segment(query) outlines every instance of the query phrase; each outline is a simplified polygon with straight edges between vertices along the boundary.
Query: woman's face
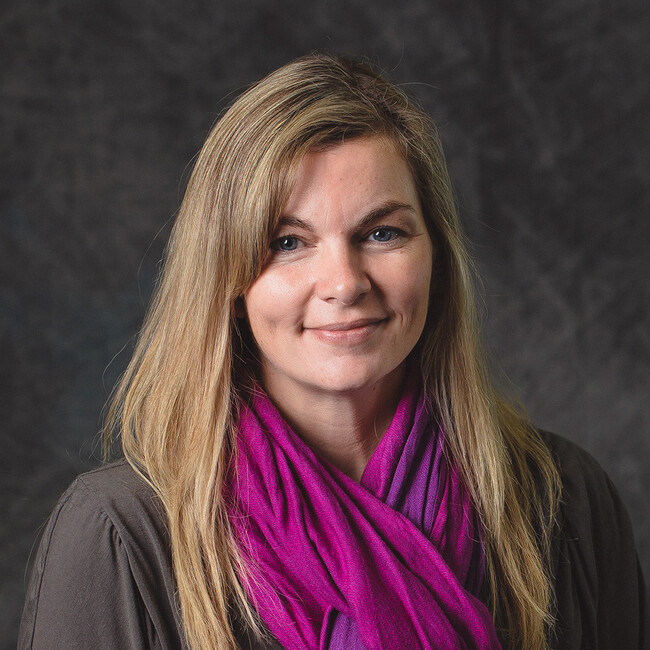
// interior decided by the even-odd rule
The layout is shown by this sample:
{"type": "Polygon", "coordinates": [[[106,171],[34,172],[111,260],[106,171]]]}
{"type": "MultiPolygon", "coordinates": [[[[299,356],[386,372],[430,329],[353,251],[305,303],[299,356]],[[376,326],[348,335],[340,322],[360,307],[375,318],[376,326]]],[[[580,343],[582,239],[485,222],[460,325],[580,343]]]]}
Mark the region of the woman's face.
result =
{"type": "Polygon", "coordinates": [[[378,384],[400,366],[420,338],[426,319],[432,271],[433,252],[413,180],[405,162],[391,142],[377,136],[349,140],[322,151],[309,152],[300,164],[296,183],[277,228],[262,273],[244,295],[246,315],[259,351],[263,384],[271,396],[298,399],[314,392],[343,393],[378,384]]]}

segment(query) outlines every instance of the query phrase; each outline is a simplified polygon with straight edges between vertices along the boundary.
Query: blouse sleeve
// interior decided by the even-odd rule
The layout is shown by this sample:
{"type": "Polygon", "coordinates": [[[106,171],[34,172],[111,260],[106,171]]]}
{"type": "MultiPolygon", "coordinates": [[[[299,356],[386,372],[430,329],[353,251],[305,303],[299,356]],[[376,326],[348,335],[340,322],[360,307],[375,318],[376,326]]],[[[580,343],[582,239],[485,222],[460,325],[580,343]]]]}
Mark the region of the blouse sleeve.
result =
{"type": "Polygon", "coordinates": [[[646,647],[645,626],[647,617],[645,587],[635,547],[631,523],[625,507],[615,487],[603,469],[588,453],[562,438],[552,436],[550,442],[559,464],[563,486],[559,531],[555,545],[555,594],[557,606],[557,638],[553,647],[563,650],[575,649],[604,650],[611,648],[622,650],[638,650],[646,647]]]}
{"type": "Polygon", "coordinates": [[[129,555],[114,523],[80,478],[71,486],[58,503],[48,522],[35,560],[20,628],[18,650],[59,648],[74,649],[127,649],[160,647],[132,571],[129,555]]]}

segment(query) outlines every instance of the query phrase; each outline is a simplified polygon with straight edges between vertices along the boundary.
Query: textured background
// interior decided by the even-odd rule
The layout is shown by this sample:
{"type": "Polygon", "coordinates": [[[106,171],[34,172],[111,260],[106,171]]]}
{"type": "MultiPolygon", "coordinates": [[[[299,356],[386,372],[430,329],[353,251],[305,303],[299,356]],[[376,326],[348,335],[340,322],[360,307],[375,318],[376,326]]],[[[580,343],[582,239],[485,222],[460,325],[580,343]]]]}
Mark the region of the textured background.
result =
{"type": "Polygon", "coordinates": [[[239,89],[275,67],[314,48],[368,55],[419,98],[439,123],[466,224],[484,280],[486,330],[490,344],[519,390],[536,423],[574,439],[596,456],[617,483],[630,511],[646,576],[650,573],[648,370],[650,365],[648,263],[650,183],[650,4],[645,0],[557,0],[553,2],[441,0],[363,0],[275,3],[265,0],[172,2],[168,0],[22,0],[0,11],[0,215],[2,440],[0,475],[0,645],[13,646],[24,592],[25,569],[35,536],[57,497],[76,473],[96,463],[100,411],[110,389],[129,358],[132,338],[141,320],[189,163],[220,110],[239,89]]]}

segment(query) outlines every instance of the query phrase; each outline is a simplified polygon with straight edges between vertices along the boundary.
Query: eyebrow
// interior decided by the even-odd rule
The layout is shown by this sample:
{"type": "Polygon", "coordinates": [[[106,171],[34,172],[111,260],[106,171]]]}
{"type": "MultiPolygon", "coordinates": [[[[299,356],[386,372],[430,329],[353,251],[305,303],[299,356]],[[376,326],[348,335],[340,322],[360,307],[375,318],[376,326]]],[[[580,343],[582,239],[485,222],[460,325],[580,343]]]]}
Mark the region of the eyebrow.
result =
{"type": "MultiPolygon", "coordinates": [[[[415,213],[416,209],[412,205],[396,201],[389,201],[372,210],[362,218],[355,228],[362,229],[370,225],[380,219],[399,210],[407,210],[415,213]]],[[[297,217],[286,215],[280,218],[277,225],[277,228],[285,226],[300,228],[313,233],[314,229],[311,224],[297,217]]]]}

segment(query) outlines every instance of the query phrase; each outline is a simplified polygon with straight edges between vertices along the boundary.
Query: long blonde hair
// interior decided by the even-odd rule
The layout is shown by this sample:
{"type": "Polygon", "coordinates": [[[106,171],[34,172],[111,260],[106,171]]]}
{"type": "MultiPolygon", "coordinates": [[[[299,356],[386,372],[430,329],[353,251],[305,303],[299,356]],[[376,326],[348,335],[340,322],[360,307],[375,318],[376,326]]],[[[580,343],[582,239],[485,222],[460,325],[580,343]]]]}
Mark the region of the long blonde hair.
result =
{"type": "Polygon", "coordinates": [[[547,569],[547,557],[559,486],[558,475],[549,452],[522,414],[496,390],[483,355],[473,289],[473,271],[461,230],[440,141],[430,117],[366,63],[315,53],[281,67],[240,96],[212,129],[198,157],[167,248],[163,268],[131,362],[113,395],[105,429],[107,442],[119,435],[126,458],[153,486],[164,505],[169,525],[173,563],[186,638],[192,649],[237,647],[233,627],[242,624],[261,634],[262,627],[242,588],[247,570],[229,522],[223,487],[236,446],[237,405],[250,361],[248,344],[237,326],[234,304],[259,275],[267,254],[270,235],[287,200],[299,162],[309,149],[359,136],[380,135],[391,138],[403,154],[413,175],[436,254],[432,295],[426,327],[418,346],[423,382],[445,425],[450,455],[459,468],[483,524],[487,564],[486,594],[501,638],[508,647],[543,649],[552,618],[552,586],[547,569]]]}

